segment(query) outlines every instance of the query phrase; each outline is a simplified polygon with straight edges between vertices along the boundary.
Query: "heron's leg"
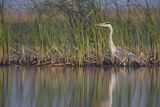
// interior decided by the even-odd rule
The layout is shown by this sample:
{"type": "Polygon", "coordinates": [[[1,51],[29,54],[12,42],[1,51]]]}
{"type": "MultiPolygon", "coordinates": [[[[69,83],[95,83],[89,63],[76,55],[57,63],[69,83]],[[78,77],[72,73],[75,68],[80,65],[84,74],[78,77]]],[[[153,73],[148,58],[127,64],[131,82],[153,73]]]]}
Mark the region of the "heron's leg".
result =
{"type": "MultiPolygon", "coordinates": [[[[125,61],[127,57],[126,57],[119,63],[121,64],[125,61]]],[[[125,64],[124,63],[124,65],[125,65],[125,64]]]]}

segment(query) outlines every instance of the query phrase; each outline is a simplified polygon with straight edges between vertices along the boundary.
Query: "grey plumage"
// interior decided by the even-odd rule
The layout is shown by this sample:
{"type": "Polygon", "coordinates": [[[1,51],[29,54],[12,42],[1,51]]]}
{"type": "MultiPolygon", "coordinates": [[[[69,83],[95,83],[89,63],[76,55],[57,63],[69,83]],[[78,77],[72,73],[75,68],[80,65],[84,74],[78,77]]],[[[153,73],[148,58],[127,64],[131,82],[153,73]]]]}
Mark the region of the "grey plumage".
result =
{"type": "Polygon", "coordinates": [[[110,23],[106,22],[108,23],[104,23],[96,24],[97,26],[108,27],[110,29],[109,38],[109,46],[111,51],[111,55],[114,57],[118,58],[120,61],[124,62],[124,60],[128,59],[129,61],[137,63],[141,66],[146,65],[146,64],[143,60],[139,59],[136,55],[121,48],[116,47],[112,39],[113,29],[110,23]]]}
{"type": "Polygon", "coordinates": [[[126,58],[127,59],[132,62],[136,62],[137,63],[141,66],[146,65],[146,64],[143,60],[139,59],[136,55],[123,49],[119,48],[118,47],[115,54],[115,58],[116,56],[119,60],[123,61],[122,60],[126,58]]]}

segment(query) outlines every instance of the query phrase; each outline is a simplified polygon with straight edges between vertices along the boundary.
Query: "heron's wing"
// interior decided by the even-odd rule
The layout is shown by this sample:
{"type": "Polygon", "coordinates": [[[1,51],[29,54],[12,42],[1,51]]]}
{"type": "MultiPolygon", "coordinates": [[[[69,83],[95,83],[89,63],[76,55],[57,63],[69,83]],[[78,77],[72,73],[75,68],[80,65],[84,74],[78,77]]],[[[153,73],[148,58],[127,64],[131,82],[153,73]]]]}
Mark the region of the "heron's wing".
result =
{"type": "Polygon", "coordinates": [[[121,48],[117,48],[116,54],[116,58],[117,57],[121,60],[123,60],[126,56],[130,61],[139,63],[141,65],[146,65],[146,63],[142,60],[140,59],[134,54],[121,48]]]}
{"type": "Polygon", "coordinates": [[[127,51],[121,48],[117,48],[115,54],[115,55],[118,59],[123,60],[127,55],[127,51]]]}

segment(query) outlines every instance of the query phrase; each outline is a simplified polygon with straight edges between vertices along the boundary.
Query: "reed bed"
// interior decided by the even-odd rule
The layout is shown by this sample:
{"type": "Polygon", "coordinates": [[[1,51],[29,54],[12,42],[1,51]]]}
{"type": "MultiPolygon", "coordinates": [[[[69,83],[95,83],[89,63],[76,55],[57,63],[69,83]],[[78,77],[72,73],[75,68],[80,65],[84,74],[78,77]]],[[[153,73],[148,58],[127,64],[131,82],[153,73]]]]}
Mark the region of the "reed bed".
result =
{"type": "Polygon", "coordinates": [[[113,39],[116,45],[135,53],[135,54],[143,59],[149,64],[160,64],[160,60],[159,56],[160,52],[160,15],[159,11],[153,8],[145,7],[146,8],[140,7],[128,8],[124,10],[119,9],[117,5],[113,4],[117,7],[109,11],[105,10],[104,9],[103,5],[93,0],[89,0],[81,1],[79,0],[63,1],[60,0],[59,2],[51,5],[47,4],[43,7],[40,7],[37,2],[33,7],[28,9],[28,21],[8,21],[3,19],[4,15],[1,13],[0,32],[0,64],[10,64],[33,65],[55,65],[59,66],[64,65],[96,65],[111,64],[115,64],[115,60],[111,58],[108,46],[108,39],[107,30],[102,28],[98,28],[94,25],[97,23],[106,21],[110,21],[114,29],[113,39]]]}

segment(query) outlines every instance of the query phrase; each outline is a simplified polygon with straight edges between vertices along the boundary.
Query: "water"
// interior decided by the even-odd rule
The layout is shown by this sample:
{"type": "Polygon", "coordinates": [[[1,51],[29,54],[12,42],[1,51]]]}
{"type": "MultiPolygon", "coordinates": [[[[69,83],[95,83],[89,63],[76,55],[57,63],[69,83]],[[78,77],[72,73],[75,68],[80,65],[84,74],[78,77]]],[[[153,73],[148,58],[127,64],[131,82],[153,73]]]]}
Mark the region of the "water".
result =
{"type": "Polygon", "coordinates": [[[105,69],[101,68],[38,68],[30,67],[32,68],[16,67],[4,67],[0,69],[0,107],[160,107],[160,68],[123,68],[117,67],[105,69]]]}

